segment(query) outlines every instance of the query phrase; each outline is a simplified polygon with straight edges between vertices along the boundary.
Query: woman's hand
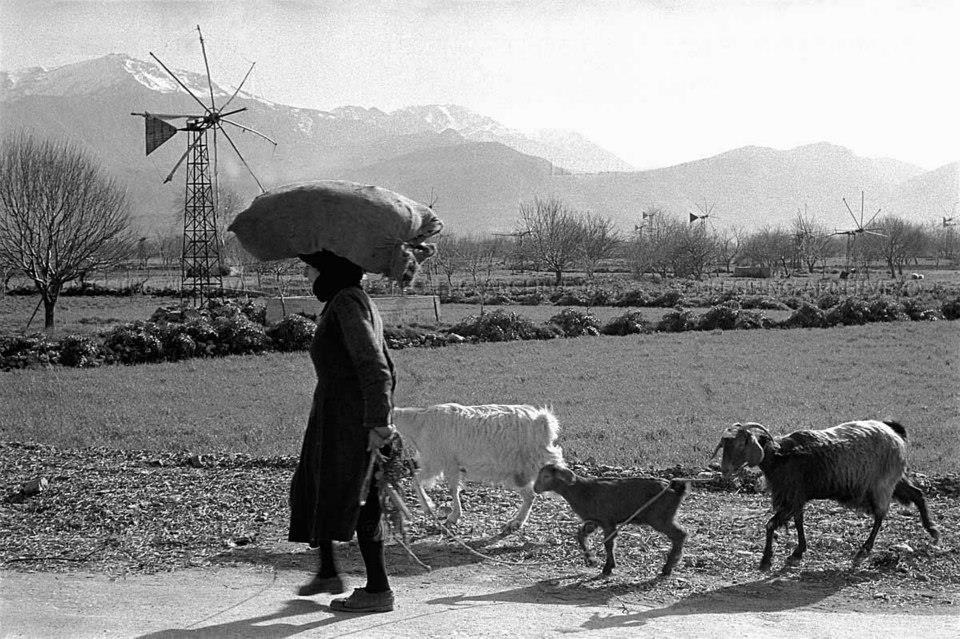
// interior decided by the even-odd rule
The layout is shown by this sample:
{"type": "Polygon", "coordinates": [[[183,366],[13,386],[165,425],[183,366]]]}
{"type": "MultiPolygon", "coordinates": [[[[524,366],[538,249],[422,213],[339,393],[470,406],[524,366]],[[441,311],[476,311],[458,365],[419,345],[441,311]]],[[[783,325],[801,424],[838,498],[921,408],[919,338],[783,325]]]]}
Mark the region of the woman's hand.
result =
{"type": "Polygon", "coordinates": [[[368,442],[367,450],[377,450],[387,444],[396,436],[397,432],[396,428],[392,423],[386,426],[369,429],[368,442]]]}

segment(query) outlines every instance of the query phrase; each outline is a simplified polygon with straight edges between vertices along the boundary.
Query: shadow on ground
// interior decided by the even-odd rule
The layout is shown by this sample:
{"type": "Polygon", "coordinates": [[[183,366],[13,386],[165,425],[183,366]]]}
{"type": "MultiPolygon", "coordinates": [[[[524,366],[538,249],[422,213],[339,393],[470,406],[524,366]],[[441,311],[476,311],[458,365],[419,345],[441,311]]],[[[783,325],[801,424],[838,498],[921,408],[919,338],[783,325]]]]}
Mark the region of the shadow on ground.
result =
{"type": "MultiPolygon", "coordinates": [[[[418,560],[431,569],[440,569],[478,563],[484,559],[460,546],[441,540],[423,540],[407,545],[416,558],[412,557],[400,544],[389,545],[385,549],[389,575],[408,576],[421,574],[427,570],[418,560]]],[[[234,549],[208,559],[213,565],[232,566],[247,565],[271,568],[280,571],[298,571],[309,572],[315,570],[317,558],[316,551],[301,545],[278,549],[260,546],[248,546],[234,549]]],[[[363,566],[359,550],[355,542],[336,544],[335,552],[341,571],[348,573],[362,572],[363,566]]],[[[533,550],[539,546],[528,542],[510,543],[487,549],[482,542],[471,542],[470,547],[489,556],[517,554],[533,550]]]]}
{"type": "Polygon", "coordinates": [[[137,639],[175,639],[183,637],[211,639],[243,639],[247,638],[270,639],[280,639],[297,635],[301,633],[331,625],[350,617],[348,613],[332,613],[328,607],[307,599],[288,600],[278,611],[240,620],[198,628],[179,628],[164,630],[139,636],[137,639]],[[326,613],[320,618],[313,617],[303,623],[293,623],[292,618],[307,615],[314,615],[320,612],[326,613]]]}
{"type": "Polygon", "coordinates": [[[438,598],[426,602],[431,604],[459,606],[479,602],[554,604],[584,607],[608,607],[625,611],[606,614],[595,612],[581,625],[584,630],[638,627],[655,618],[694,614],[735,614],[745,612],[760,612],[773,613],[814,606],[851,584],[866,579],[838,570],[806,571],[800,575],[791,577],[775,576],[753,581],[725,586],[687,596],[669,605],[636,612],[629,610],[630,605],[624,598],[654,589],[663,584],[663,580],[658,578],[636,583],[612,583],[605,586],[603,578],[572,575],[544,580],[525,587],[477,596],[462,595],[438,598]]]}

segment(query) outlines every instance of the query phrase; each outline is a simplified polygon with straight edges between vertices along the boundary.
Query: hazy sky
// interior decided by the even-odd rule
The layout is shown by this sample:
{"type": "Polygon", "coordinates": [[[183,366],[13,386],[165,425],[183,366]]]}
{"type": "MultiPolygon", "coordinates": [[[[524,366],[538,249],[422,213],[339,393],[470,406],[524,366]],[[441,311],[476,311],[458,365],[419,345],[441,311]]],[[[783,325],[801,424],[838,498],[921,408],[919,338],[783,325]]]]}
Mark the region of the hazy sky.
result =
{"type": "Polygon", "coordinates": [[[583,134],[640,168],[665,166],[750,144],[786,148],[824,140],[841,144],[864,156],[897,158],[930,169],[960,159],[960,34],[960,0],[916,2],[799,0],[784,2],[733,0],[710,2],[567,0],[540,1],[468,0],[274,2],[226,0],[86,1],[0,0],[0,69],[59,65],[118,51],[146,60],[151,50],[172,67],[203,71],[195,25],[203,28],[215,82],[237,83],[253,60],[257,64],[248,86],[252,92],[279,103],[325,109],[350,104],[389,110],[413,104],[450,103],[463,105],[516,128],[569,128],[583,134]]]}

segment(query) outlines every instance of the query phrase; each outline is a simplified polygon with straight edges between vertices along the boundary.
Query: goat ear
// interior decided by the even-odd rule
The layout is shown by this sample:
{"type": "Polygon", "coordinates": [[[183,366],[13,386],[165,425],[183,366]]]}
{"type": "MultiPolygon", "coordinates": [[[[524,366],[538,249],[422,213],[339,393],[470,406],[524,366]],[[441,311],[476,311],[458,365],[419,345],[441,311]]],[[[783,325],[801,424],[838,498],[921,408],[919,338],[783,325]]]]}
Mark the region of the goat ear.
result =
{"type": "Polygon", "coordinates": [[[752,466],[756,466],[760,464],[764,457],[764,451],[758,442],[755,436],[751,433],[747,433],[747,440],[744,451],[747,465],[752,466]]]}

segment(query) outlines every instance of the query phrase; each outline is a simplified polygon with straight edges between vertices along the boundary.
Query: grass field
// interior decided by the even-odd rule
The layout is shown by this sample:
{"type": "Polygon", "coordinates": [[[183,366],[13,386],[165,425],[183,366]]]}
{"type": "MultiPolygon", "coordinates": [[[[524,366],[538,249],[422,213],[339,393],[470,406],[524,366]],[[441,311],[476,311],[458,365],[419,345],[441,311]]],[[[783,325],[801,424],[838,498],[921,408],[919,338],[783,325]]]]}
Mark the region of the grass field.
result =
{"type": "MultiPolygon", "coordinates": [[[[448,401],[546,404],[553,407],[563,426],[562,443],[569,458],[664,468],[676,464],[701,466],[715,445],[722,427],[736,421],[760,421],[777,433],[804,427],[823,427],[855,418],[896,418],[905,424],[910,435],[909,459],[915,470],[927,473],[958,471],[960,448],[960,322],[903,323],[816,330],[741,331],[588,338],[459,346],[440,349],[409,349],[393,353],[400,377],[396,405],[417,405],[448,401]]],[[[78,447],[98,445],[120,448],[244,452],[258,455],[297,454],[315,377],[305,352],[204,360],[142,366],[11,371],[0,375],[0,440],[31,441],[78,447]]]]}

